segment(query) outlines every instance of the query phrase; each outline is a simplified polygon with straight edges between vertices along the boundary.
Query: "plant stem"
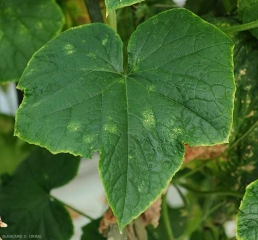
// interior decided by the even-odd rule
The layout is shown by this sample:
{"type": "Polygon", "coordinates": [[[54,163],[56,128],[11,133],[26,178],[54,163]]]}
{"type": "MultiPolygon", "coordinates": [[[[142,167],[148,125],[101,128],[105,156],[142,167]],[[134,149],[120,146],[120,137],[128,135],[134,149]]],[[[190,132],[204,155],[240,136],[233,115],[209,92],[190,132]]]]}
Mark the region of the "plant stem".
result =
{"type": "MultiPolygon", "coordinates": [[[[202,163],[198,166],[191,170],[191,171],[184,174],[179,177],[172,180],[173,184],[178,182],[180,179],[187,178],[195,173],[201,169],[206,165],[206,163],[208,160],[203,161],[202,159],[202,163]]],[[[183,166],[187,166],[187,162],[186,164],[183,166]]]]}
{"type": "Polygon", "coordinates": [[[244,132],[246,133],[242,135],[242,136],[232,143],[227,150],[228,151],[233,148],[247,136],[251,133],[258,124],[258,120],[247,130],[249,131],[244,132]]]}
{"type": "Polygon", "coordinates": [[[153,7],[162,8],[176,8],[179,7],[175,4],[154,4],[153,7]]]}
{"type": "Polygon", "coordinates": [[[168,208],[166,198],[167,195],[165,193],[162,197],[162,217],[164,221],[165,228],[167,233],[168,238],[166,239],[170,240],[174,240],[175,239],[173,235],[172,228],[171,230],[171,225],[168,212],[168,208]]]}
{"type": "Polygon", "coordinates": [[[178,192],[180,196],[183,201],[185,207],[188,207],[189,203],[188,205],[188,199],[187,198],[182,192],[179,186],[175,185],[173,185],[176,189],[178,192]]]}
{"type": "Polygon", "coordinates": [[[85,4],[87,8],[92,24],[94,22],[103,22],[103,19],[100,7],[99,2],[98,0],[85,0],[85,4]]]}
{"type": "Polygon", "coordinates": [[[193,192],[198,195],[207,196],[211,195],[222,196],[231,196],[239,198],[243,198],[243,196],[244,194],[239,192],[229,191],[215,190],[217,191],[201,191],[194,189],[190,187],[186,184],[182,183],[180,183],[180,187],[181,186],[189,191],[193,192]]]}
{"type": "Polygon", "coordinates": [[[229,27],[221,27],[220,29],[226,33],[237,32],[258,28],[258,20],[256,21],[255,21],[239,25],[237,25],[229,27]]]}
{"type": "Polygon", "coordinates": [[[209,215],[210,215],[215,211],[227,203],[224,202],[220,202],[222,203],[219,203],[213,207],[207,212],[207,210],[202,219],[202,222],[206,220],[209,215]]]}
{"type": "Polygon", "coordinates": [[[73,207],[67,204],[62,201],[51,195],[50,194],[50,198],[54,199],[56,201],[64,206],[65,206],[76,212],[85,217],[91,220],[91,221],[95,220],[93,218],[77,209],[76,209],[73,207]]]}
{"type": "Polygon", "coordinates": [[[108,16],[108,20],[109,24],[113,29],[116,33],[117,31],[117,23],[116,14],[116,10],[112,10],[109,14],[108,16]]]}

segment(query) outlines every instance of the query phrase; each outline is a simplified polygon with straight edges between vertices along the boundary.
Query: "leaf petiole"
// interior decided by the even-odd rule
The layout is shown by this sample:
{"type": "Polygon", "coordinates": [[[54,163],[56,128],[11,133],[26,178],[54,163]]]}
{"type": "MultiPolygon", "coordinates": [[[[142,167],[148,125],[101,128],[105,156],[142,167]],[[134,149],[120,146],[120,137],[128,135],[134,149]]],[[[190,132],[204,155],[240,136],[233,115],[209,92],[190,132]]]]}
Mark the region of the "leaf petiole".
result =
{"type": "Polygon", "coordinates": [[[249,130],[244,133],[246,134],[244,134],[230,145],[228,149],[225,151],[228,151],[233,148],[247,136],[255,129],[255,126],[256,128],[258,124],[258,120],[248,129],[249,130]]]}
{"type": "Polygon", "coordinates": [[[117,23],[116,14],[116,10],[113,10],[109,12],[107,16],[108,22],[110,27],[112,27],[112,28],[116,33],[117,31],[117,23]]]}
{"type": "Polygon", "coordinates": [[[214,195],[219,196],[231,196],[239,198],[243,198],[244,193],[237,192],[233,191],[225,191],[221,190],[209,191],[200,191],[192,188],[186,184],[182,183],[179,184],[179,185],[187,190],[191,192],[193,192],[197,195],[200,195],[205,197],[206,196],[214,195]]]}
{"type": "Polygon", "coordinates": [[[202,221],[202,222],[206,220],[208,217],[210,215],[218,209],[224,205],[225,205],[225,202],[224,201],[219,203],[213,207],[208,211],[204,214],[202,221]]]}
{"type": "Polygon", "coordinates": [[[76,212],[92,221],[94,220],[93,218],[86,214],[75,208],[70,205],[69,205],[66,203],[65,203],[62,201],[51,195],[50,194],[50,199],[52,199],[56,201],[66,207],[76,212]]]}
{"type": "MultiPolygon", "coordinates": [[[[193,169],[191,169],[191,171],[184,174],[179,177],[176,178],[172,180],[173,184],[174,184],[178,183],[180,179],[184,179],[189,177],[203,168],[207,163],[210,159],[203,161],[202,159],[201,162],[202,160],[201,164],[193,169]]],[[[188,163],[187,163],[183,166],[187,166],[188,163]]],[[[189,163],[191,163],[190,161],[189,163]]]]}
{"type": "Polygon", "coordinates": [[[167,195],[165,193],[162,197],[162,217],[164,221],[165,228],[167,233],[168,240],[173,240],[175,239],[173,234],[170,221],[168,212],[168,208],[166,198],[167,195]]]}
{"type": "Polygon", "coordinates": [[[257,28],[258,28],[258,20],[256,21],[255,21],[239,25],[232,26],[228,27],[221,27],[220,29],[226,33],[238,32],[242,31],[251,30],[257,28]]]}
{"type": "Polygon", "coordinates": [[[187,208],[189,205],[187,197],[185,196],[178,185],[173,185],[176,189],[181,198],[183,202],[185,207],[187,208]]]}
{"type": "Polygon", "coordinates": [[[174,8],[179,7],[175,4],[154,4],[153,7],[160,8],[174,8]]]}

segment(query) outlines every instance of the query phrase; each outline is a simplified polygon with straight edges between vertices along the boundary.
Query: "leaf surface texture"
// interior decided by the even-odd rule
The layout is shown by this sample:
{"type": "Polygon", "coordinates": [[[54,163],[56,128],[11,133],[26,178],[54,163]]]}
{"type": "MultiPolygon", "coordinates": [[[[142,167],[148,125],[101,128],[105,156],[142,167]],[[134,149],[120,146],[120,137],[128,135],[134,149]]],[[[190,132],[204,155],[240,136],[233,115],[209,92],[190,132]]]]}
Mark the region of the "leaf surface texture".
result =
{"type": "Polygon", "coordinates": [[[229,38],[219,30],[185,9],[176,9],[159,14],[140,25],[131,37],[128,47],[128,72],[123,71],[122,41],[113,30],[102,24],[92,24],[68,30],[51,41],[38,52],[29,63],[19,83],[19,88],[25,91],[25,98],[17,114],[16,135],[28,141],[45,147],[54,153],[63,152],[89,157],[96,151],[100,152],[99,171],[106,191],[109,204],[117,218],[120,229],[146,209],[158,196],[181,165],[184,153],[184,143],[194,146],[201,145],[212,145],[218,143],[227,142],[232,120],[234,86],[232,56],[233,45],[229,38]]]}

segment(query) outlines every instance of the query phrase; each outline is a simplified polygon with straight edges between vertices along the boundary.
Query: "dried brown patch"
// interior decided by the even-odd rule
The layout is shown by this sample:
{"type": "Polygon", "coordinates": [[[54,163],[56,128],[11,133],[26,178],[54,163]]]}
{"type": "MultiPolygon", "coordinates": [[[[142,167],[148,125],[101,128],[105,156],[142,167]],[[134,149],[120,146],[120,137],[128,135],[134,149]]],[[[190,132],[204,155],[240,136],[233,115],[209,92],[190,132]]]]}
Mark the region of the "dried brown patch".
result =
{"type": "Polygon", "coordinates": [[[218,156],[222,153],[224,152],[227,147],[227,145],[225,144],[218,144],[220,145],[210,146],[192,147],[185,145],[185,152],[184,163],[185,163],[198,158],[203,160],[213,158],[218,156]]]}

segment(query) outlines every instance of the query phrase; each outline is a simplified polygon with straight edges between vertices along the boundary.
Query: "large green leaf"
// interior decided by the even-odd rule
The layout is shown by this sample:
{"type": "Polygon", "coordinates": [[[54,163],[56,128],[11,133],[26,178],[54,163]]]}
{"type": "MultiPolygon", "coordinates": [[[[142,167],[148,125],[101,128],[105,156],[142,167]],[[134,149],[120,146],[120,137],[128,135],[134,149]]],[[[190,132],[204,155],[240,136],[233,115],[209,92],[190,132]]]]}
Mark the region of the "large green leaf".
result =
{"type": "Polygon", "coordinates": [[[257,239],[258,233],[258,224],[257,220],[258,216],[258,200],[257,202],[258,196],[258,180],[255,181],[246,187],[246,192],[240,206],[240,210],[237,216],[237,231],[236,238],[240,240],[244,240],[257,239]]]}
{"type": "Polygon", "coordinates": [[[0,82],[18,81],[21,75],[33,53],[45,44],[49,40],[59,33],[62,28],[64,20],[62,12],[54,0],[0,0],[0,76],[0,82]]]}
{"type": "Polygon", "coordinates": [[[76,175],[80,159],[76,157],[66,154],[53,155],[46,150],[38,148],[24,161],[21,164],[14,174],[9,179],[4,181],[0,187],[0,212],[3,219],[8,225],[6,229],[0,228],[0,236],[7,235],[26,235],[28,239],[30,235],[39,236],[43,239],[60,240],[70,239],[73,232],[73,226],[69,214],[61,204],[49,195],[51,189],[64,185],[76,175]]]}
{"type": "Polygon", "coordinates": [[[108,13],[113,10],[120,8],[122,8],[128,6],[144,1],[145,0],[105,0],[105,1],[107,12],[108,13]]]}
{"type": "Polygon", "coordinates": [[[193,146],[227,142],[232,120],[234,86],[232,56],[232,41],[216,28],[185,9],[175,9],[160,14],[142,23],[133,34],[128,44],[129,72],[123,72],[122,42],[112,29],[102,24],[93,24],[68,30],[44,46],[31,60],[19,83],[19,88],[25,91],[25,98],[17,114],[16,135],[28,141],[46,147],[53,152],[68,152],[90,158],[96,150],[101,153],[99,167],[100,174],[106,191],[109,203],[118,220],[120,229],[146,209],[160,194],[182,163],[184,152],[183,142],[193,146]]]}
{"type": "MultiPolygon", "coordinates": [[[[238,12],[239,16],[243,23],[247,23],[258,20],[258,13],[257,15],[258,9],[258,0],[239,0],[238,5],[238,12]]],[[[258,28],[251,30],[251,33],[257,38],[258,38],[258,28]]]]}
{"type": "Polygon", "coordinates": [[[5,173],[12,173],[16,168],[18,164],[22,161],[25,156],[27,156],[33,147],[33,146],[23,141],[18,138],[13,136],[14,126],[14,117],[9,116],[1,114],[0,115],[0,174],[5,173]]]}

